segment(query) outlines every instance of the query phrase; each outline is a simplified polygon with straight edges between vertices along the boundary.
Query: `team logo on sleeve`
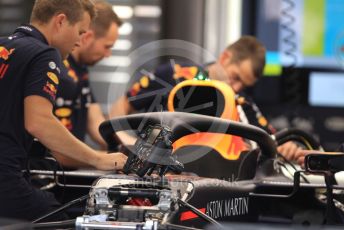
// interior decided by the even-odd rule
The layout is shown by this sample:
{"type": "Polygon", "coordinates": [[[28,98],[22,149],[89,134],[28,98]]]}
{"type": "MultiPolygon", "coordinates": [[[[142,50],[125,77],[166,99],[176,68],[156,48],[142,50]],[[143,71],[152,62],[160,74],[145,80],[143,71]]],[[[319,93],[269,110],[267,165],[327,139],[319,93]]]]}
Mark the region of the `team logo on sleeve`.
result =
{"type": "Polygon", "coordinates": [[[59,80],[56,74],[52,72],[47,72],[47,77],[53,82],[47,81],[45,86],[43,87],[43,91],[45,91],[47,93],[55,100],[57,91],[57,87],[55,87],[59,84],[59,80]]]}
{"type": "Polygon", "coordinates": [[[9,50],[2,46],[0,46],[0,59],[2,59],[6,61],[8,60],[10,56],[14,51],[16,49],[11,49],[9,50]]]}
{"type": "Polygon", "coordinates": [[[55,62],[51,61],[50,63],[49,61],[49,67],[53,70],[55,70],[57,66],[55,62]]]}
{"type": "Polygon", "coordinates": [[[57,89],[54,84],[52,84],[48,82],[47,81],[46,87],[50,89],[49,90],[55,94],[57,93],[57,89]]]}
{"type": "Polygon", "coordinates": [[[57,75],[52,72],[47,72],[47,75],[50,80],[52,80],[57,86],[59,84],[59,80],[57,76],[57,75]]]}
{"type": "Polygon", "coordinates": [[[55,70],[60,74],[61,72],[60,68],[58,67],[54,61],[50,61],[49,64],[48,63],[50,69],[55,70]]]}
{"type": "Polygon", "coordinates": [[[56,96],[57,90],[56,86],[48,81],[47,81],[45,86],[43,87],[43,91],[45,91],[47,93],[55,100],[56,96]]]}
{"type": "Polygon", "coordinates": [[[6,73],[9,66],[10,65],[2,63],[0,66],[0,81],[3,77],[4,79],[5,73],[6,73]]]}
{"type": "Polygon", "coordinates": [[[55,110],[55,115],[58,117],[63,118],[70,117],[72,113],[72,110],[69,108],[59,108],[55,110]]]}
{"type": "Polygon", "coordinates": [[[71,131],[73,127],[71,119],[72,111],[71,109],[66,107],[62,107],[55,110],[54,113],[56,116],[67,129],[71,131]]]}

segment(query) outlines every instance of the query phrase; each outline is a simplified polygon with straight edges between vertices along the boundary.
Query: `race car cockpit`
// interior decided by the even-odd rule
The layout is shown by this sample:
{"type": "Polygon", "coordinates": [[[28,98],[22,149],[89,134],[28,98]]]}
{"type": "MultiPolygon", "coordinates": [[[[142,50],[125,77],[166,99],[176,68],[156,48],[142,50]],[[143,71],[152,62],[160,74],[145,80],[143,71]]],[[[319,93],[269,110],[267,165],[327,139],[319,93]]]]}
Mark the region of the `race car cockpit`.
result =
{"type": "MultiPolygon", "coordinates": [[[[226,178],[234,181],[238,176],[239,167],[244,158],[253,157],[258,157],[255,152],[249,152],[249,144],[242,137],[235,135],[231,135],[220,133],[197,132],[182,137],[174,142],[174,152],[183,162],[185,167],[184,171],[196,173],[199,176],[215,178],[226,178]]],[[[171,112],[185,112],[206,115],[234,121],[239,121],[239,113],[237,109],[235,93],[229,85],[223,82],[214,80],[202,80],[194,79],[183,81],[175,86],[170,93],[168,99],[168,110],[171,112]]]]}
{"type": "MultiPolygon", "coordinates": [[[[344,154],[310,154],[305,161],[306,168],[302,169],[278,157],[277,146],[291,140],[297,141],[311,150],[319,150],[322,146],[310,135],[298,129],[286,129],[271,135],[257,127],[239,122],[235,110],[213,109],[213,111],[234,111],[230,119],[226,119],[222,113],[202,115],[188,111],[176,112],[197,106],[196,103],[181,107],[177,97],[179,91],[186,87],[194,91],[196,96],[202,95],[202,91],[213,88],[213,92],[221,98],[221,84],[217,85],[206,81],[196,82],[197,87],[193,88],[187,81],[181,83],[171,97],[170,112],[159,112],[136,114],[116,118],[102,123],[99,130],[109,147],[109,152],[117,151],[119,146],[129,156],[122,172],[80,175],[80,171],[71,172],[69,176],[81,175],[83,179],[87,177],[91,183],[83,186],[89,189],[88,194],[66,204],[59,209],[34,221],[33,228],[118,229],[205,229],[209,224],[211,229],[227,228],[231,223],[274,224],[289,226],[295,224],[299,227],[305,226],[344,225],[343,213],[344,209],[343,196],[344,182],[338,172],[343,171],[344,154]],[[233,159],[225,158],[236,152],[222,152],[216,141],[217,135],[228,138],[237,137],[244,143],[248,140],[256,142],[258,148],[242,148],[247,151],[233,159]],[[76,219],[51,223],[43,223],[46,218],[85,200],[85,207],[76,219]],[[122,143],[117,132],[133,130],[137,138],[135,145],[130,147],[122,143]],[[208,147],[202,156],[196,151],[202,147],[208,147]],[[193,145],[192,151],[188,150],[189,145],[193,145]],[[215,159],[207,158],[214,156],[220,157],[215,159]],[[198,142],[196,137],[201,138],[198,142]]],[[[68,177],[67,173],[53,172],[57,179],[68,177]]],[[[204,113],[206,107],[198,107],[202,111],[197,113],[204,113]]],[[[185,90],[183,97],[190,97],[185,90]]],[[[226,145],[228,150],[231,143],[221,143],[226,145]]],[[[230,99],[224,105],[230,105],[230,99]]]]}
{"type": "Polygon", "coordinates": [[[116,146],[119,139],[116,133],[125,130],[133,130],[137,131],[138,139],[134,147],[128,150],[128,159],[124,171],[129,175],[119,174],[111,174],[102,176],[95,180],[90,189],[89,194],[64,206],[56,212],[68,207],[82,200],[86,200],[86,206],[84,211],[77,219],[55,223],[42,223],[45,217],[55,214],[53,212],[35,221],[34,228],[46,227],[73,227],[77,229],[204,229],[209,223],[219,229],[226,224],[242,222],[249,223],[281,224],[289,226],[295,224],[316,226],[326,224],[332,225],[343,224],[343,206],[341,202],[342,186],[333,174],[343,169],[333,164],[343,158],[344,154],[322,155],[312,155],[306,159],[306,170],[296,170],[290,178],[283,173],[282,166],[278,163],[276,145],[290,139],[305,141],[311,147],[316,147],[316,142],[301,131],[291,130],[285,131],[273,138],[260,128],[234,121],[202,115],[179,112],[157,112],[155,113],[136,114],[118,118],[104,122],[100,127],[101,134],[110,146],[116,146]],[[182,137],[197,132],[219,133],[235,135],[255,141],[259,145],[258,157],[255,162],[256,166],[253,170],[249,164],[243,164],[242,171],[254,171],[253,177],[235,181],[221,179],[201,177],[194,175],[180,173],[184,166],[177,155],[173,155],[173,143],[182,137]],[[324,175],[325,181],[313,183],[305,174],[320,173],[324,175]]]}

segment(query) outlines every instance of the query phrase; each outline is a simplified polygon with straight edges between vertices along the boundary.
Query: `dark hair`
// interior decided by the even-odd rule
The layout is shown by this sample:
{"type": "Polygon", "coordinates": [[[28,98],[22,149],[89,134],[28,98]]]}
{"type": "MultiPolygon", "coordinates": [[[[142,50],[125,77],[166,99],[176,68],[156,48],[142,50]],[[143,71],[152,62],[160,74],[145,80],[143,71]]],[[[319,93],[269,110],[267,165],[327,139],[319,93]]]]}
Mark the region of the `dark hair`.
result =
{"type": "Polygon", "coordinates": [[[248,59],[250,59],[252,63],[253,68],[253,72],[256,78],[260,78],[262,76],[264,67],[265,65],[265,54],[266,50],[263,44],[256,39],[255,37],[251,36],[242,36],[241,38],[232,44],[227,47],[227,50],[232,52],[233,54],[232,58],[232,62],[238,63],[248,59]]]}
{"type": "Polygon", "coordinates": [[[67,16],[68,20],[71,24],[74,24],[81,20],[82,20],[84,12],[87,12],[90,16],[92,21],[96,15],[94,4],[92,0],[36,0],[33,8],[30,21],[33,22],[43,23],[44,24],[49,22],[54,15],[61,13],[65,14],[67,16]]]}
{"type": "Polygon", "coordinates": [[[91,28],[95,33],[96,37],[100,37],[105,36],[110,27],[112,23],[116,23],[119,28],[123,23],[122,21],[113,10],[112,5],[102,0],[96,0],[95,3],[95,7],[97,11],[97,15],[91,24],[91,28]]]}

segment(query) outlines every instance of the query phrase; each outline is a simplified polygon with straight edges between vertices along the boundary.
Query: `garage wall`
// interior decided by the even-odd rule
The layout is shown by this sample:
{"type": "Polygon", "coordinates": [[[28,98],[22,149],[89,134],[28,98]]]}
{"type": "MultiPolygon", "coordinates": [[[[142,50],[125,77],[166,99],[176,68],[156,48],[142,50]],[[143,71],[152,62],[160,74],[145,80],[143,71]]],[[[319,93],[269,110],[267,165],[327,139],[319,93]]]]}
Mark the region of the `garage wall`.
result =
{"type": "Polygon", "coordinates": [[[31,10],[33,5],[33,0],[0,0],[0,36],[7,36],[13,32],[15,28],[23,23],[27,23],[29,21],[30,15],[31,10]]]}

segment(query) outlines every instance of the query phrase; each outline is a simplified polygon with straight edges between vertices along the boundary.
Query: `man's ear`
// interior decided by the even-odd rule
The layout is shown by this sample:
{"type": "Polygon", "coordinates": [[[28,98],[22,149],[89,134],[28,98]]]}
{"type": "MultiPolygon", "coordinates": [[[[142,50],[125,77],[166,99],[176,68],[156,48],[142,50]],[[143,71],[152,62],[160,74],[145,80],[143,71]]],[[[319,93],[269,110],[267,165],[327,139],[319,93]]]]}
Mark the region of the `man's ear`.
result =
{"type": "Polygon", "coordinates": [[[87,30],[83,35],[82,33],[81,39],[81,43],[84,45],[91,43],[94,39],[95,38],[95,34],[94,31],[89,29],[90,30],[87,30]]]}
{"type": "Polygon", "coordinates": [[[233,53],[231,51],[227,50],[226,50],[222,52],[220,56],[219,61],[222,66],[225,66],[229,64],[229,62],[230,64],[232,59],[233,53]]]}
{"type": "Polygon", "coordinates": [[[66,15],[61,13],[62,14],[58,14],[53,17],[53,22],[54,26],[58,32],[67,22],[68,24],[68,20],[66,15]]]}

